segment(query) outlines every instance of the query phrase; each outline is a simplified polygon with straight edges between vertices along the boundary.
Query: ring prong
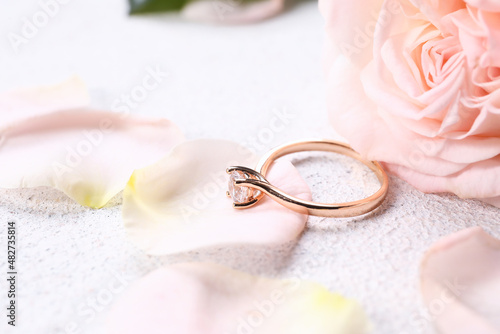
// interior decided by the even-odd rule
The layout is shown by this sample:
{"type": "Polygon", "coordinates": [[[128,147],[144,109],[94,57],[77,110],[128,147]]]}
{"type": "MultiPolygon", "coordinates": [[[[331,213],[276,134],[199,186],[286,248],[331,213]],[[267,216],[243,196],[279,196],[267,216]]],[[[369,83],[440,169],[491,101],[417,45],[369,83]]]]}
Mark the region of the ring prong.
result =
{"type": "Polygon", "coordinates": [[[227,197],[231,197],[231,195],[229,191],[226,191],[226,195],[227,197]]]}
{"type": "Polygon", "coordinates": [[[227,168],[226,167],[226,172],[227,174],[231,174],[233,171],[238,169],[238,167],[236,166],[231,166],[227,168]]]}

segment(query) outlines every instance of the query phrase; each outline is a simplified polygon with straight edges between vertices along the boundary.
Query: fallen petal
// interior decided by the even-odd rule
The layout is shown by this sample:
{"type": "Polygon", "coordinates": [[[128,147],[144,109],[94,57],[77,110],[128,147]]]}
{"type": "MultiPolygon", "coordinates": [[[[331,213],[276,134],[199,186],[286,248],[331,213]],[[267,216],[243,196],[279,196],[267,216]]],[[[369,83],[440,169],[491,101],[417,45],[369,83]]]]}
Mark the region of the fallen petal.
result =
{"type": "Polygon", "coordinates": [[[471,333],[492,334],[500,332],[500,240],[494,238],[479,227],[474,227],[456,233],[440,240],[429,249],[422,262],[421,271],[421,288],[424,301],[435,324],[440,333],[448,334],[467,334],[471,333]]]}
{"type": "Polygon", "coordinates": [[[182,9],[181,14],[186,18],[191,20],[209,23],[228,24],[245,24],[263,20],[275,16],[284,10],[284,0],[266,0],[250,1],[246,2],[241,0],[200,0],[190,2],[182,9]]]}
{"type": "Polygon", "coordinates": [[[146,166],[158,160],[183,138],[177,127],[167,120],[146,120],[110,112],[83,110],[75,110],[55,112],[30,119],[18,124],[6,134],[0,152],[0,187],[7,188],[49,186],[60,190],[83,205],[95,208],[102,207],[114,196],[123,189],[134,169],[146,166]]]}
{"type": "Polygon", "coordinates": [[[168,333],[183,334],[229,334],[235,333],[274,334],[278,333],[295,334],[313,333],[318,334],[330,334],[334,333],[351,334],[367,333],[370,327],[369,322],[361,306],[356,302],[330,292],[321,285],[296,279],[284,280],[277,280],[253,276],[218,265],[205,263],[185,263],[159,269],[132,284],[113,307],[108,317],[107,328],[109,334],[135,334],[139,333],[158,334],[168,333]]]}
{"type": "MultiPolygon", "coordinates": [[[[232,165],[254,166],[257,158],[249,151],[233,142],[221,140],[196,140],[178,145],[161,161],[144,169],[135,171],[124,191],[123,200],[123,218],[125,227],[132,240],[147,253],[160,255],[185,251],[216,245],[233,244],[275,244],[294,240],[304,229],[307,216],[290,210],[266,198],[254,207],[243,210],[237,210],[232,207],[232,201],[225,195],[228,179],[225,169],[232,165]]],[[[267,175],[270,182],[288,193],[306,200],[311,200],[310,190],[295,168],[288,161],[277,161],[267,175]]]]}
{"type": "Polygon", "coordinates": [[[73,77],[63,82],[55,85],[19,89],[12,91],[0,94],[0,113],[2,128],[8,125],[12,125],[17,121],[21,121],[27,118],[41,115],[46,113],[60,110],[80,108],[88,106],[89,102],[89,98],[84,82],[77,77],[73,77]]]}
{"type": "Polygon", "coordinates": [[[164,119],[146,119],[111,112],[90,110],[81,107],[88,102],[86,90],[82,82],[77,79],[73,79],[56,86],[27,89],[0,95],[0,115],[2,122],[0,129],[0,188],[14,188],[48,186],[59,189],[82,205],[97,208],[104,206],[110,199],[123,189],[134,170],[148,165],[160,159],[175,145],[183,140],[183,136],[176,126],[164,119]]]}

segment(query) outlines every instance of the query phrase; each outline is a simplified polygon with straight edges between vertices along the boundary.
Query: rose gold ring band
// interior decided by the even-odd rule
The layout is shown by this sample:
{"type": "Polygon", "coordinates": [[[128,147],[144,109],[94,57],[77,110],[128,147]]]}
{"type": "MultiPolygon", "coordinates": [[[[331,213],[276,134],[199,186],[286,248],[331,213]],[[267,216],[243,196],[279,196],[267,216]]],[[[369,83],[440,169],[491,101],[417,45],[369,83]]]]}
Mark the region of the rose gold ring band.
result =
{"type": "Polygon", "coordinates": [[[233,197],[233,206],[238,209],[248,208],[256,204],[266,194],[272,199],[284,206],[295,211],[315,216],[332,217],[349,217],[361,215],[371,211],[378,207],[383,202],[388,190],[388,176],[382,167],[378,162],[365,160],[355,151],[349,145],[336,141],[320,139],[320,140],[313,139],[288,143],[275,148],[266,154],[257,165],[255,170],[246,167],[238,166],[229,167],[226,171],[230,176],[228,196],[233,197]],[[356,159],[368,166],[376,175],[381,185],[380,189],[375,193],[367,198],[351,202],[330,204],[307,201],[289,195],[269,183],[265,178],[268,169],[275,160],[285,155],[305,151],[325,151],[339,153],[356,159]]]}

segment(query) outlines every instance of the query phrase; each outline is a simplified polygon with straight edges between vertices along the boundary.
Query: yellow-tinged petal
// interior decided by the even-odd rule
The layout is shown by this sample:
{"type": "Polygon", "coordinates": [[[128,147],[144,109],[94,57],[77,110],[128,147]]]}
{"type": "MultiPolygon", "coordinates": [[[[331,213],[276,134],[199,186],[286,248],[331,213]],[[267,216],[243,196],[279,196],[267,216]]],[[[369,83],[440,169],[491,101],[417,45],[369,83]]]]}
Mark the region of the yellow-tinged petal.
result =
{"type": "Polygon", "coordinates": [[[243,334],[247,333],[260,334],[302,334],[306,333],[323,334],[358,334],[367,333],[370,328],[369,321],[361,306],[355,301],[331,292],[318,284],[296,279],[280,280],[254,276],[218,265],[206,263],[188,263],[175,265],[157,270],[134,283],[115,304],[108,317],[108,334],[124,334],[139,333],[158,334],[162,333],[191,334],[243,334]]]}
{"type": "MultiPolygon", "coordinates": [[[[232,202],[225,194],[227,189],[228,177],[225,171],[231,165],[255,166],[256,158],[250,151],[235,143],[223,140],[204,139],[185,142],[177,146],[163,159],[155,164],[134,172],[123,194],[123,221],[129,236],[142,249],[151,254],[166,254],[186,251],[211,246],[233,244],[273,244],[286,242],[295,239],[305,227],[307,216],[290,210],[267,198],[257,205],[247,210],[237,210],[232,207],[232,202]]],[[[311,198],[310,190],[295,168],[287,161],[276,162],[269,172],[268,178],[271,183],[290,194],[307,200],[311,198]]]]}
{"type": "Polygon", "coordinates": [[[134,169],[146,166],[160,159],[175,145],[183,140],[182,134],[174,124],[164,119],[147,119],[106,111],[97,111],[80,107],[86,102],[87,93],[82,83],[77,78],[55,87],[31,89],[8,93],[0,96],[0,140],[0,187],[7,188],[32,187],[47,186],[59,189],[82,205],[97,208],[104,206],[109,200],[124,188],[134,169]]]}

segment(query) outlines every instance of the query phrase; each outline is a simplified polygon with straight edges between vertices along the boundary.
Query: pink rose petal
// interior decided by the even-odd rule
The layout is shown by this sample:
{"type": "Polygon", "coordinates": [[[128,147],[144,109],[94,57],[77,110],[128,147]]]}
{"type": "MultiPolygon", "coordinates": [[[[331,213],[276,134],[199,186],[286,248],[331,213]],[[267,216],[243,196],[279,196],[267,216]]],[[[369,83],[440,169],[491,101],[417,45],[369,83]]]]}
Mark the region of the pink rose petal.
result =
{"type": "Polygon", "coordinates": [[[81,108],[69,109],[63,108],[81,105],[86,93],[82,85],[74,81],[55,87],[26,90],[7,94],[0,102],[4,109],[0,110],[0,117],[4,117],[9,123],[2,122],[0,130],[2,142],[0,148],[0,187],[11,188],[49,186],[60,190],[81,204],[89,207],[100,208],[124,188],[133,170],[146,166],[160,159],[176,144],[183,140],[183,136],[175,125],[164,119],[144,119],[111,112],[90,110],[81,108]]]}
{"type": "Polygon", "coordinates": [[[482,10],[493,12],[500,12],[500,4],[498,1],[494,0],[464,0],[466,3],[474,7],[478,8],[482,10]]]}
{"type": "Polygon", "coordinates": [[[20,121],[30,117],[60,110],[87,107],[89,103],[89,97],[84,83],[76,76],[61,83],[50,86],[35,87],[19,89],[0,94],[0,113],[2,128],[9,124],[11,125],[17,121],[20,121]]]}
{"type": "Polygon", "coordinates": [[[318,334],[358,334],[367,333],[370,327],[365,313],[357,302],[332,293],[320,285],[295,279],[281,281],[253,276],[218,265],[205,263],[185,263],[159,269],[139,280],[130,287],[112,308],[107,321],[107,333],[112,334],[162,334],[166,333],[179,334],[274,334],[278,333],[295,334],[313,333],[318,334]]]}
{"type": "Polygon", "coordinates": [[[466,4],[464,0],[447,0],[441,1],[437,0],[413,0],[412,3],[414,3],[417,8],[422,11],[424,17],[432,22],[435,26],[440,27],[442,17],[449,14],[457,11],[461,9],[465,8],[466,4]]]}
{"type": "Polygon", "coordinates": [[[403,0],[385,1],[379,11],[375,7],[377,1],[369,5],[364,1],[320,1],[320,9],[326,20],[327,40],[326,66],[328,71],[329,91],[328,100],[332,123],[341,135],[367,159],[384,161],[392,171],[420,189],[429,192],[452,192],[463,198],[479,198],[497,206],[500,189],[497,170],[500,165],[500,124],[497,120],[500,113],[500,9],[490,1],[461,1],[403,0]],[[341,48],[345,44],[352,46],[339,53],[332,52],[336,45],[341,48]],[[371,24],[375,26],[371,34],[361,28],[371,24]],[[369,42],[361,43],[365,39],[369,42]]]}
{"type": "Polygon", "coordinates": [[[331,55],[340,53],[349,56],[358,67],[365,66],[370,60],[372,56],[373,44],[373,32],[375,27],[377,16],[383,4],[383,0],[359,1],[347,1],[319,0],[319,7],[326,21],[326,31],[329,40],[334,42],[328,45],[337,51],[331,53],[331,55]]]}
{"type": "Polygon", "coordinates": [[[216,1],[210,0],[198,0],[190,2],[182,9],[181,14],[187,19],[209,23],[226,24],[245,24],[263,20],[275,16],[284,10],[284,0],[259,0],[246,3],[239,0],[220,0],[216,1]]]}
{"type": "Polygon", "coordinates": [[[447,334],[468,334],[472,333],[491,334],[500,333],[500,240],[494,238],[479,227],[474,227],[459,232],[444,238],[430,248],[423,259],[421,269],[421,285],[424,301],[435,324],[440,333],[447,334]]]}
{"type": "Polygon", "coordinates": [[[471,183],[470,180],[482,179],[480,178],[485,175],[494,180],[500,179],[500,156],[477,163],[454,174],[446,176],[439,176],[422,173],[406,167],[393,164],[384,164],[389,171],[399,176],[423,192],[429,192],[433,193],[440,192],[451,191],[461,198],[477,198],[490,203],[497,203],[494,199],[500,195],[500,190],[497,183],[491,182],[471,183]]]}
{"type": "MultiPolygon", "coordinates": [[[[295,239],[303,230],[308,216],[300,214],[286,208],[267,198],[254,207],[243,210],[237,210],[232,207],[232,200],[226,197],[228,177],[224,170],[231,165],[255,166],[256,157],[249,151],[235,143],[221,140],[196,140],[178,145],[161,161],[143,169],[134,172],[124,192],[123,213],[124,224],[128,234],[135,243],[149,254],[166,254],[192,250],[204,247],[232,244],[273,244],[286,242],[295,239]]],[[[268,172],[268,180],[274,185],[293,196],[308,200],[311,198],[310,190],[294,167],[288,161],[277,161],[268,172]]]]}

